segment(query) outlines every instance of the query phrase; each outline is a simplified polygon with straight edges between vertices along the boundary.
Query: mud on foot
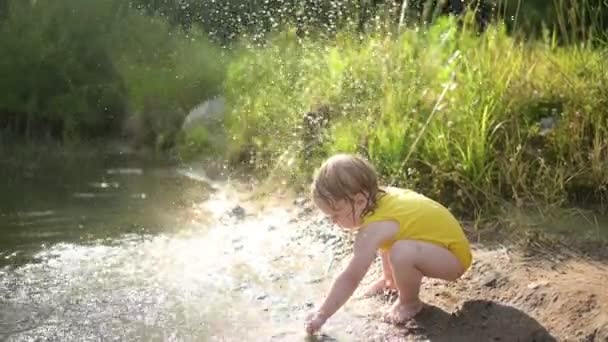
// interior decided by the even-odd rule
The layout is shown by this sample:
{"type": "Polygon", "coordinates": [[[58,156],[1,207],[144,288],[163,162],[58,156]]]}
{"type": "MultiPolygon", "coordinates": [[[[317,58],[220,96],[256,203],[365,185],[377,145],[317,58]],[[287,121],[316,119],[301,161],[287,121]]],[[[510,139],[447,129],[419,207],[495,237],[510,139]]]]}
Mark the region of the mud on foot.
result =
{"type": "Polygon", "coordinates": [[[422,310],[424,306],[423,302],[419,300],[415,302],[404,304],[398,299],[385,314],[384,319],[386,322],[398,325],[398,324],[402,324],[413,318],[422,310]]]}

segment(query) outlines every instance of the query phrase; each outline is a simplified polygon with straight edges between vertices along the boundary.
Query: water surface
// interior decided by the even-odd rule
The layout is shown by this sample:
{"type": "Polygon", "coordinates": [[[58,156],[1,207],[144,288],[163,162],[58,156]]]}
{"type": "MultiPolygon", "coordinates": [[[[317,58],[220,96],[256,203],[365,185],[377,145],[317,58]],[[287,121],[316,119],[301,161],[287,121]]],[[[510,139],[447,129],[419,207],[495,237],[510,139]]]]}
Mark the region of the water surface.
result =
{"type": "MultiPolygon", "coordinates": [[[[329,285],[328,269],[333,257],[327,246],[306,235],[290,209],[278,207],[262,212],[246,212],[244,217],[230,214],[237,205],[237,194],[223,183],[208,184],[203,170],[190,169],[164,161],[144,159],[132,156],[96,154],[82,157],[51,157],[33,161],[5,158],[0,172],[7,181],[0,186],[0,340],[15,341],[202,341],[225,340],[303,340],[302,318],[329,285]]],[[[333,338],[349,335],[348,321],[336,322],[333,338]]]]}

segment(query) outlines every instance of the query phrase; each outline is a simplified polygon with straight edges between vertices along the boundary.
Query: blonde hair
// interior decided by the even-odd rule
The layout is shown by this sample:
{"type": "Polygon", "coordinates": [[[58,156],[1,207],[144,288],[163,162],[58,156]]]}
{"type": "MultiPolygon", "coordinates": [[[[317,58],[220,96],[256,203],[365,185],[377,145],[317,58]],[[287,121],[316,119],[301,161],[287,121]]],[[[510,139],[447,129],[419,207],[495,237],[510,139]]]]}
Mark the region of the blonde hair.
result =
{"type": "Polygon", "coordinates": [[[367,200],[367,204],[362,213],[362,216],[374,210],[377,204],[378,194],[385,192],[379,189],[376,171],[372,165],[366,160],[359,156],[347,154],[339,154],[331,157],[325,161],[317,171],[311,186],[311,194],[313,199],[322,201],[331,207],[335,209],[334,205],[336,201],[342,200],[346,200],[354,207],[354,196],[360,193],[364,195],[367,200]]]}

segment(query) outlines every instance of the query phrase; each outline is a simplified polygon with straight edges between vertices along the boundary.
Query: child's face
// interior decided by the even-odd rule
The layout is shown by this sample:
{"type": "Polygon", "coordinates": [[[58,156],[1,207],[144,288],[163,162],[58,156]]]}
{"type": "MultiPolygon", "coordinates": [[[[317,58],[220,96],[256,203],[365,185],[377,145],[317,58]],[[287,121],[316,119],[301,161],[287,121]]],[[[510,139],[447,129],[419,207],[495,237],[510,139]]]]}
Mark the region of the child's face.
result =
{"type": "Polygon", "coordinates": [[[364,196],[355,196],[354,206],[347,199],[335,201],[333,207],[321,200],[315,200],[316,205],[332,222],[342,228],[351,229],[357,228],[361,226],[363,222],[361,215],[366,203],[364,196]]]}

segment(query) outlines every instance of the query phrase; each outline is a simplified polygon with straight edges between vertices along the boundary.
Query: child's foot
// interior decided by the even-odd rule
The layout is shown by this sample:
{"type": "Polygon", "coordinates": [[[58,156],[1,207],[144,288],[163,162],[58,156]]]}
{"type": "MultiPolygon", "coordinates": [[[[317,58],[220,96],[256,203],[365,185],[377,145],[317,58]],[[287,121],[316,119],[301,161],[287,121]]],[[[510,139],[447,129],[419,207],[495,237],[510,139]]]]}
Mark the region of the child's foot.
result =
{"type": "Polygon", "coordinates": [[[365,290],[364,295],[365,297],[378,295],[379,294],[383,294],[385,290],[396,289],[396,288],[393,284],[388,282],[382,278],[373,283],[365,290]]]}
{"type": "Polygon", "coordinates": [[[423,301],[418,300],[414,302],[406,304],[402,304],[398,299],[384,315],[384,320],[390,323],[397,324],[401,324],[415,317],[422,309],[424,305],[423,301]]]}

